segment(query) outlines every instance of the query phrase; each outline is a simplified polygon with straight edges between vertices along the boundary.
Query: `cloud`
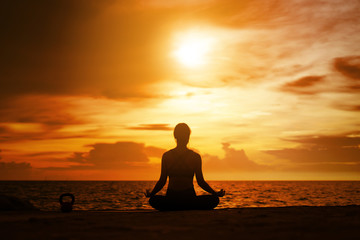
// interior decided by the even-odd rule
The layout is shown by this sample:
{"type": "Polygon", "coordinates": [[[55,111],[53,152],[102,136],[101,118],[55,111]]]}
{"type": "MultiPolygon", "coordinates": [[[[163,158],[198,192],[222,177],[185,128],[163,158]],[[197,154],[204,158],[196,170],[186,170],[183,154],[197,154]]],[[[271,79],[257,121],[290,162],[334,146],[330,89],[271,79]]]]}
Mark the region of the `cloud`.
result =
{"type": "Polygon", "coordinates": [[[127,129],[136,130],[166,130],[164,131],[172,130],[172,127],[169,126],[169,124],[140,124],[140,125],[132,127],[128,127],[127,129]]]}
{"type": "Polygon", "coordinates": [[[74,104],[71,104],[70,99],[63,99],[55,97],[51,97],[47,95],[24,95],[22,96],[14,97],[6,99],[0,103],[0,122],[7,123],[11,122],[26,123],[38,123],[43,125],[48,128],[58,128],[64,125],[73,124],[81,124],[85,122],[80,120],[74,115],[69,113],[69,109],[71,109],[74,104]]]}
{"type": "Polygon", "coordinates": [[[97,137],[97,134],[90,132],[84,132],[79,134],[77,133],[61,133],[57,132],[52,129],[43,128],[37,124],[31,124],[13,123],[9,126],[14,126],[14,130],[9,127],[0,127],[0,142],[13,143],[18,142],[29,141],[48,140],[52,140],[59,139],[57,140],[66,139],[70,139],[79,138],[77,139],[86,138],[97,137]]]}
{"type": "Polygon", "coordinates": [[[243,149],[239,150],[235,149],[236,148],[231,148],[229,143],[222,143],[222,149],[224,150],[225,154],[224,158],[220,158],[216,156],[205,154],[203,155],[204,163],[204,168],[210,171],[223,172],[235,172],[256,171],[262,171],[271,169],[269,166],[259,164],[249,159],[244,150],[243,149]]]}
{"type": "Polygon", "coordinates": [[[163,154],[166,150],[161,148],[150,146],[146,146],[144,150],[147,156],[150,157],[154,157],[161,158],[163,154]]]}
{"type": "Polygon", "coordinates": [[[12,142],[32,140],[55,139],[77,138],[81,138],[94,136],[95,133],[90,131],[75,132],[71,133],[58,131],[67,126],[78,126],[85,125],[88,120],[75,112],[77,111],[73,111],[79,108],[76,105],[78,98],[71,98],[42,95],[24,95],[22,96],[15,96],[0,100],[0,142],[12,142]]]}
{"type": "Polygon", "coordinates": [[[348,86],[348,90],[351,92],[359,92],[360,90],[360,84],[356,84],[358,85],[354,85],[348,86]]]}
{"type": "Polygon", "coordinates": [[[8,129],[6,127],[0,126],[0,131],[1,137],[4,133],[8,132],[8,129]]]}
{"type": "Polygon", "coordinates": [[[345,76],[352,79],[356,80],[360,80],[360,56],[346,56],[348,57],[343,57],[335,58],[333,63],[336,70],[343,74],[345,76]]]}
{"type": "Polygon", "coordinates": [[[300,143],[300,146],[295,148],[289,148],[277,150],[267,150],[266,153],[273,155],[281,159],[289,160],[289,164],[286,170],[299,170],[322,171],[360,171],[360,141],[359,132],[355,132],[343,135],[323,136],[303,136],[292,139],[286,139],[289,141],[300,143]]]}
{"type": "MultiPolygon", "coordinates": [[[[146,146],[142,143],[130,142],[118,142],[114,143],[97,143],[87,146],[92,148],[87,152],[74,152],[72,156],[66,159],[67,162],[74,163],[70,168],[55,168],[65,170],[72,169],[82,169],[87,170],[91,169],[100,170],[115,170],[137,168],[147,168],[151,167],[150,161],[149,157],[161,157],[162,153],[164,153],[166,149],[163,149],[151,146],[146,146]]],[[[50,169],[56,169],[54,168],[47,168],[50,169]]]]}
{"type": "Polygon", "coordinates": [[[30,163],[23,162],[19,163],[13,162],[0,162],[0,168],[4,170],[4,169],[9,170],[25,170],[23,169],[27,170],[32,168],[30,164],[30,163]]]}
{"type": "Polygon", "coordinates": [[[47,152],[39,152],[27,154],[24,156],[29,157],[38,157],[49,156],[53,156],[65,154],[68,152],[60,151],[49,151],[47,152]]]}
{"type": "Polygon", "coordinates": [[[360,143],[360,135],[359,137],[360,132],[353,132],[342,135],[318,136],[305,136],[299,137],[292,139],[288,139],[288,141],[298,142],[299,143],[303,144],[312,148],[357,148],[360,143]]]}
{"type": "Polygon", "coordinates": [[[30,179],[31,174],[32,172],[32,168],[30,163],[24,162],[16,163],[18,162],[4,162],[0,161],[0,179],[3,180],[23,180],[30,179]]]}
{"type": "Polygon", "coordinates": [[[281,91],[290,92],[298,94],[314,94],[318,93],[319,89],[314,88],[317,84],[323,82],[324,78],[324,76],[305,76],[295,81],[284,84],[280,89],[281,91]]]}
{"type": "Polygon", "coordinates": [[[297,87],[301,88],[313,86],[318,83],[322,81],[323,77],[324,76],[305,76],[307,77],[303,77],[293,82],[290,82],[284,85],[286,87],[297,87]]]}
{"type": "MultiPolygon", "coordinates": [[[[150,157],[155,157],[160,159],[162,155],[166,150],[164,149],[152,146],[146,146],[142,143],[130,142],[117,142],[115,143],[99,143],[88,145],[91,149],[87,152],[74,152],[71,157],[64,159],[64,161],[70,163],[70,167],[55,167],[43,168],[49,170],[120,170],[143,169],[154,169],[160,166],[159,163],[155,165],[150,162],[150,157]]],[[[238,150],[230,147],[229,143],[223,143],[223,149],[225,152],[225,158],[220,158],[214,155],[204,154],[203,157],[203,163],[206,170],[217,172],[233,172],[256,171],[262,171],[272,169],[268,166],[259,164],[249,159],[244,150],[238,150]]]]}
{"type": "Polygon", "coordinates": [[[343,92],[354,93],[356,93],[360,91],[360,56],[348,56],[344,57],[339,57],[334,59],[333,63],[334,69],[347,78],[345,79],[351,80],[346,82],[346,86],[342,89],[343,92]]]}
{"type": "Polygon", "coordinates": [[[360,111],[360,105],[337,105],[339,104],[336,105],[334,106],[340,109],[348,111],[352,111],[356,112],[360,111]]]}

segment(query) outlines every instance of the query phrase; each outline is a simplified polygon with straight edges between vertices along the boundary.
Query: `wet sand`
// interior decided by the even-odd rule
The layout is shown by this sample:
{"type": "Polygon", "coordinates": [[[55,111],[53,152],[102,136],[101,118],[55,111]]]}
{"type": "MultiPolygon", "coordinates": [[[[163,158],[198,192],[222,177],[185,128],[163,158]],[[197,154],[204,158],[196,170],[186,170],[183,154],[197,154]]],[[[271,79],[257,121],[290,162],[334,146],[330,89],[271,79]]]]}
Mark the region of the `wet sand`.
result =
{"type": "Polygon", "coordinates": [[[360,206],[339,206],[337,207],[293,207],[271,208],[253,208],[223,209],[208,211],[193,211],[171,212],[143,211],[113,212],[89,211],[75,211],[70,213],[52,212],[0,212],[0,225],[1,239],[109,239],[217,239],[329,239],[360,239],[360,206]]]}

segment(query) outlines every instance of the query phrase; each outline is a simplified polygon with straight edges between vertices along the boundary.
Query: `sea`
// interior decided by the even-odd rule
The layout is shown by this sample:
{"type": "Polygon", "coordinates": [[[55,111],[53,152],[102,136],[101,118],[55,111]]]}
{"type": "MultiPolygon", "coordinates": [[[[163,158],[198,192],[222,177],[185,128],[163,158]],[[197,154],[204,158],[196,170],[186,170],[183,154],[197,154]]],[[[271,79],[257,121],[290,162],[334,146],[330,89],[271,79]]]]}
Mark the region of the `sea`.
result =
{"type": "MultiPolygon", "coordinates": [[[[48,211],[59,211],[60,207],[59,200],[59,196],[64,193],[72,193],[75,197],[74,210],[100,211],[121,211],[144,210],[151,209],[147,199],[144,194],[146,189],[152,189],[156,182],[154,181],[0,181],[0,194],[10,195],[29,200],[33,205],[41,210],[48,211]]],[[[306,206],[331,206],[360,205],[360,181],[208,181],[209,185],[217,190],[224,189],[227,195],[221,198],[220,203],[217,208],[223,209],[230,208],[265,207],[306,206]]],[[[194,184],[197,195],[207,194],[195,183],[194,184]]],[[[165,194],[166,187],[158,194],[165,194]]],[[[66,196],[62,201],[69,201],[66,196]]]]}

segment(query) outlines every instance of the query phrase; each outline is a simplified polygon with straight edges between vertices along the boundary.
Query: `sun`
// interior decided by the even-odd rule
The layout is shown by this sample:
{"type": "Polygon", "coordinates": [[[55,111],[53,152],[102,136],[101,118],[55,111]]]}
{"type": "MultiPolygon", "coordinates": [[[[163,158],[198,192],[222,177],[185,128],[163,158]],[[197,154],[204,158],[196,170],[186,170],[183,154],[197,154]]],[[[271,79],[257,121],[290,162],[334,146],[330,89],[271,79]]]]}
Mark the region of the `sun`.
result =
{"type": "Polygon", "coordinates": [[[212,49],[213,45],[213,38],[209,37],[194,35],[189,35],[179,40],[176,46],[176,50],[172,53],[177,60],[177,61],[184,65],[188,67],[197,67],[205,64],[209,62],[209,54],[212,49]]]}

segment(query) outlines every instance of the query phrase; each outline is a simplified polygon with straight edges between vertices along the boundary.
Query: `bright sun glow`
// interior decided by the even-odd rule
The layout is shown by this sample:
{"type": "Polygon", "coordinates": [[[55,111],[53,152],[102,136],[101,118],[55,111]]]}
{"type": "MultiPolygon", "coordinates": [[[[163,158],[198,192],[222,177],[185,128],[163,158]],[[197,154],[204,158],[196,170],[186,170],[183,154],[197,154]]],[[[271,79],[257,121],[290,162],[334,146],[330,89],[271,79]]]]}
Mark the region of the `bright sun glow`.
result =
{"type": "Polygon", "coordinates": [[[195,67],[203,65],[207,63],[209,59],[208,55],[212,48],[213,44],[213,39],[209,37],[200,36],[194,35],[190,35],[181,39],[178,43],[177,48],[174,52],[174,56],[179,62],[188,67],[195,67]]]}

